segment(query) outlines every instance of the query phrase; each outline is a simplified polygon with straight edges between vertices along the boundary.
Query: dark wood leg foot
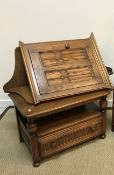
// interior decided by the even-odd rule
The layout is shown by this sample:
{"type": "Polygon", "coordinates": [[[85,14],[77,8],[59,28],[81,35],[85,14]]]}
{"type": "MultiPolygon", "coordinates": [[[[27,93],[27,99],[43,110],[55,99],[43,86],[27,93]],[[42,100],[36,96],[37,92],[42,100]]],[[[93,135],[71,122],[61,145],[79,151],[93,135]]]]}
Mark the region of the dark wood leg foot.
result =
{"type": "Polygon", "coordinates": [[[40,162],[33,162],[33,166],[36,167],[40,166],[40,162]]]}
{"type": "Polygon", "coordinates": [[[100,136],[100,139],[105,139],[106,138],[106,134],[104,134],[100,136]]]}
{"type": "Polygon", "coordinates": [[[19,137],[19,139],[20,143],[24,142],[23,138],[21,137],[19,137]]]}
{"type": "Polygon", "coordinates": [[[112,125],[111,131],[114,132],[114,125],[112,125]]]}

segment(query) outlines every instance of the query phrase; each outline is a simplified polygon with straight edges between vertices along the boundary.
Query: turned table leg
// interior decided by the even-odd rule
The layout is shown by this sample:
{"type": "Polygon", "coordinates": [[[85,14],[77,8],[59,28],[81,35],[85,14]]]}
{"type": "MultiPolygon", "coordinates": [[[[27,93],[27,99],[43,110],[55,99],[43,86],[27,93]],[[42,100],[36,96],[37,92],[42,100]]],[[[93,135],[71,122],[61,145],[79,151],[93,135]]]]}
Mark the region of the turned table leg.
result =
{"type": "Polygon", "coordinates": [[[29,124],[31,123],[28,123],[28,127],[27,128],[29,132],[31,140],[31,149],[33,161],[33,165],[34,167],[38,167],[40,164],[40,160],[39,147],[37,133],[38,132],[37,129],[37,124],[33,123],[29,124]]]}
{"type": "Polygon", "coordinates": [[[102,139],[104,139],[106,136],[106,114],[107,102],[106,97],[103,97],[100,101],[100,111],[102,112],[103,118],[103,134],[99,137],[102,139]]]}

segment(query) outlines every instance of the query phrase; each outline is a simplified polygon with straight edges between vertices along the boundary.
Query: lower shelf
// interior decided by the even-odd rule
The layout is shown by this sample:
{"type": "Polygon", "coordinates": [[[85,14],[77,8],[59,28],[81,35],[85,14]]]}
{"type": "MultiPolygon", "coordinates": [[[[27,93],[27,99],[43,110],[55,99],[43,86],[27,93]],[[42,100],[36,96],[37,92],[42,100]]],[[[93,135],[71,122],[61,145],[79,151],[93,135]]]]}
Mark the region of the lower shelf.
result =
{"type": "Polygon", "coordinates": [[[49,116],[36,120],[35,123],[37,130],[37,131],[33,138],[33,136],[29,131],[27,127],[28,127],[28,123],[22,121],[22,116],[17,118],[19,118],[20,131],[23,138],[26,144],[27,144],[31,151],[34,159],[34,154],[35,156],[35,160],[32,160],[36,163],[41,160],[54,154],[64,150],[73,146],[91,139],[102,135],[105,134],[106,129],[105,124],[105,119],[102,114],[96,106],[96,105],[92,103],[90,104],[73,109],[72,109],[49,116]],[[37,150],[36,152],[34,151],[37,150]]]}

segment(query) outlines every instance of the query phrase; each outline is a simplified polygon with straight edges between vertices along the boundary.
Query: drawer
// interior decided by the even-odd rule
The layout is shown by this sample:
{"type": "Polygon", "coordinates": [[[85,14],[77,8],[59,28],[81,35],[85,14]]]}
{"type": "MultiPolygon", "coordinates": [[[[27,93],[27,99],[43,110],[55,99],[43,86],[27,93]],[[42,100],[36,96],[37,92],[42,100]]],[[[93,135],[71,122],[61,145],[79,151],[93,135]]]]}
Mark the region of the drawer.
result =
{"type": "Polygon", "coordinates": [[[49,156],[56,153],[68,148],[93,138],[101,135],[104,133],[103,120],[102,114],[101,116],[97,116],[96,118],[92,119],[76,124],[77,123],[68,126],[60,129],[61,130],[56,130],[49,134],[46,134],[42,136],[39,136],[38,139],[40,151],[40,155],[42,159],[43,158],[47,156],[49,156]]]}

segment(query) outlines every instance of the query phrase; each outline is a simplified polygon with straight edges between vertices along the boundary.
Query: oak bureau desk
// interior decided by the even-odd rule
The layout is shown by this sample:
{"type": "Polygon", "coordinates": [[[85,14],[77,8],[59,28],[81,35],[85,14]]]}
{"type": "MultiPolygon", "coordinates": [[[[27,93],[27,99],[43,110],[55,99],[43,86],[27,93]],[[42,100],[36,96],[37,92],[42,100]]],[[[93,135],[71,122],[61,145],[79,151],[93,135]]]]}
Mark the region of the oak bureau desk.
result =
{"type": "Polygon", "coordinates": [[[15,107],[19,134],[20,142],[25,142],[31,152],[34,166],[38,166],[42,160],[56,153],[58,153],[66,149],[74,146],[80,143],[87,141],[96,137],[104,138],[106,130],[106,111],[107,103],[106,99],[112,88],[106,68],[103,62],[97,45],[93,33],[92,33],[89,38],[72,40],[59,41],[25,44],[21,41],[15,51],[15,69],[14,74],[10,81],[4,85],[4,91],[7,92],[14,103],[15,107]],[[99,105],[94,104],[99,100],[99,105]]]}

